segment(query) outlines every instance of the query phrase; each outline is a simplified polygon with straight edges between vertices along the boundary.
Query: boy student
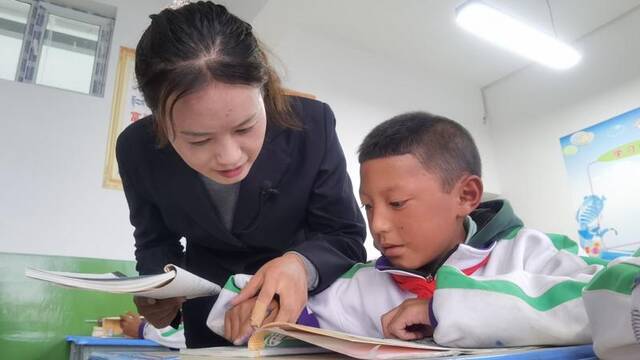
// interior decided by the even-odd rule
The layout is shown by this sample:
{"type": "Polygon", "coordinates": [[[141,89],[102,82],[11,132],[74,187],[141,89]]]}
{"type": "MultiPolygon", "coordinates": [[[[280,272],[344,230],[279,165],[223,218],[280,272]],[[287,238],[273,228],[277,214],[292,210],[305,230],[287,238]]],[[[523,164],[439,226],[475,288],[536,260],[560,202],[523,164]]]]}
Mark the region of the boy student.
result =
{"type": "MultiPolygon", "coordinates": [[[[640,258],[629,258],[610,263],[578,255],[579,247],[567,237],[526,228],[505,199],[481,203],[483,188],[479,153],[469,132],[455,121],[417,111],[397,116],[379,125],[367,135],[359,150],[361,178],[360,195],[375,245],[384,255],[373,262],[356,265],[326,290],[311,297],[298,322],[360,335],[411,340],[431,335],[438,344],[460,347],[490,347],[532,345],[560,345],[589,343],[593,339],[589,318],[599,318],[598,326],[606,326],[607,318],[621,324],[614,337],[595,346],[603,350],[613,342],[631,344],[636,343],[632,330],[630,296],[634,278],[640,275],[640,258]],[[600,298],[604,295],[620,294],[616,308],[585,308],[585,303],[595,303],[589,297],[600,298]]],[[[250,316],[223,319],[231,299],[247,281],[248,276],[236,275],[230,279],[206,322],[211,329],[239,343],[247,339],[250,316]]],[[[608,301],[594,301],[600,306],[608,301]]]]}

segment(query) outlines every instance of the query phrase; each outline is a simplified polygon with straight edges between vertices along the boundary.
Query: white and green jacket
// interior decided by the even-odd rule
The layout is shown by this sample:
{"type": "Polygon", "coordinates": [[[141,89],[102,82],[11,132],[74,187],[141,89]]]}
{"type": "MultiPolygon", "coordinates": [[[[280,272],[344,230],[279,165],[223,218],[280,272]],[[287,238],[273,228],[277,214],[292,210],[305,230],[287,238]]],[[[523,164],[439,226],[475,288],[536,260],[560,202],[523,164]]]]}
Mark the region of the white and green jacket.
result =
{"type": "Polygon", "coordinates": [[[159,329],[145,321],[141,323],[139,331],[139,337],[144,339],[151,340],[163,346],[175,349],[182,349],[186,348],[183,323],[177,329],[169,326],[159,329]]]}
{"type": "MultiPolygon", "coordinates": [[[[479,228],[464,244],[460,244],[453,252],[417,271],[404,271],[387,266],[385,257],[365,264],[357,264],[323,292],[311,297],[299,322],[311,325],[315,320],[320,327],[366,336],[382,337],[380,317],[407,299],[417,297],[414,293],[401,289],[392,278],[391,274],[436,279],[430,310],[431,321],[434,326],[434,340],[441,345],[460,347],[488,347],[538,345],[561,345],[590,343],[593,336],[609,344],[613,340],[600,337],[598,331],[592,331],[593,311],[584,307],[590,305],[591,293],[596,299],[615,293],[621,295],[618,310],[630,318],[630,285],[640,273],[640,259],[636,258],[610,264],[608,270],[606,262],[581,255],[578,245],[565,236],[544,233],[524,227],[505,200],[485,203],[471,216],[479,228]],[[617,278],[615,270],[623,265],[630,280],[617,289],[617,284],[608,277],[617,278]]],[[[249,279],[247,275],[236,275],[229,280],[209,316],[207,323],[214,332],[223,333],[224,312],[228,309],[228,303],[249,279]]],[[[606,322],[606,300],[594,300],[602,318],[598,324],[606,322]]],[[[631,322],[617,330],[625,333],[625,339],[634,338],[631,322]]],[[[621,340],[623,335],[606,335],[621,340]]]]}

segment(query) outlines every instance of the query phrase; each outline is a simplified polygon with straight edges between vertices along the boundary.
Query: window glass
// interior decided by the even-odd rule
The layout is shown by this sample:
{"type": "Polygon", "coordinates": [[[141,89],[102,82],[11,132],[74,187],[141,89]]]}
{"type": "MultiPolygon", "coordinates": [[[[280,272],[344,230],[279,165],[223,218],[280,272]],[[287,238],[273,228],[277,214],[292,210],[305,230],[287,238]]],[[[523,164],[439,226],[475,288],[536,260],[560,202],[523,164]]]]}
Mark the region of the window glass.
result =
{"type": "Polygon", "coordinates": [[[0,78],[11,80],[15,80],[19,60],[21,51],[26,24],[31,6],[25,3],[13,0],[0,0],[0,78]]]}
{"type": "Polygon", "coordinates": [[[36,79],[36,83],[86,93],[90,91],[100,26],[49,14],[41,52],[39,59],[36,79]]]}

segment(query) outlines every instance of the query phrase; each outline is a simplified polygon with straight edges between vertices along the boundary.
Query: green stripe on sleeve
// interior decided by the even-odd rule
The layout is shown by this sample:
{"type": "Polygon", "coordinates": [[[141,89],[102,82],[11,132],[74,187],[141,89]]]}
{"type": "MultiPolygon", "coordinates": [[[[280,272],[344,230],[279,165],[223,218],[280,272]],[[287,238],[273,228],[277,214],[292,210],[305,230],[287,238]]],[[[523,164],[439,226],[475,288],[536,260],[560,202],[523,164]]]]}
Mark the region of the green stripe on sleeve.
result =
{"type": "Polygon", "coordinates": [[[536,310],[541,311],[547,311],[572,300],[580,298],[586,283],[571,280],[567,280],[559,283],[550,288],[544,293],[536,297],[529,296],[516,284],[510,281],[504,280],[478,280],[468,277],[455,268],[447,265],[442,267],[437,273],[437,290],[446,289],[473,289],[514,296],[520,299],[536,310]]]}
{"type": "Polygon", "coordinates": [[[241,289],[238,287],[236,285],[233,279],[235,278],[232,276],[230,276],[224,286],[224,289],[231,291],[237,294],[238,293],[240,293],[241,289]]]}
{"type": "Polygon", "coordinates": [[[569,252],[574,254],[578,254],[578,244],[572,239],[565,235],[559,234],[547,233],[546,235],[548,236],[557,250],[565,250],[569,252]]]}
{"type": "Polygon", "coordinates": [[[163,337],[169,337],[173,335],[177,332],[179,331],[183,331],[183,325],[181,324],[177,329],[171,328],[171,329],[161,333],[160,335],[163,337]]]}
{"type": "Polygon", "coordinates": [[[608,266],[606,265],[610,262],[609,261],[599,258],[587,256],[581,256],[580,258],[584,260],[587,265],[599,265],[608,266]]]}
{"type": "Polygon", "coordinates": [[[519,232],[519,231],[524,227],[520,226],[513,229],[505,236],[504,235],[504,240],[511,240],[515,238],[519,232]]]}
{"type": "Polygon", "coordinates": [[[585,289],[585,291],[603,290],[607,290],[627,295],[631,294],[634,285],[634,281],[636,277],[640,276],[640,266],[628,263],[619,263],[608,268],[600,272],[594,277],[589,285],[585,289]]]}

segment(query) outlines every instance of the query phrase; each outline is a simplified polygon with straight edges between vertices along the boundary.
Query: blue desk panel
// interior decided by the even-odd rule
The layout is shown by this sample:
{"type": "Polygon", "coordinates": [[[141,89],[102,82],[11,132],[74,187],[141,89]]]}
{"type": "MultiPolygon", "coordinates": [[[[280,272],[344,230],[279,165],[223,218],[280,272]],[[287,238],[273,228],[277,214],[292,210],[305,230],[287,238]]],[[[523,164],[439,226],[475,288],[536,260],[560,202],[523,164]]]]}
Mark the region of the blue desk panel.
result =
{"type": "Polygon", "coordinates": [[[138,339],[119,337],[102,337],[80,336],[67,336],[66,341],[72,343],[79,345],[86,345],[109,346],[151,346],[155,347],[162,346],[157,343],[150,340],[142,339],[138,339]]]}
{"type": "Polygon", "coordinates": [[[142,339],[120,338],[105,338],[86,336],[67,336],[66,341],[70,344],[69,355],[69,360],[85,360],[89,359],[90,355],[95,352],[112,352],[121,351],[126,353],[157,352],[168,352],[171,350],[153,341],[142,339]]]}
{"type": "MultiPolygon", "coordinates": [[[[581,345],[576,346],[545,348],[516,353],[511,353],[476,355],[449,357],[443,357],[438,359],[493,360],[595,360],[597,359],[593,351],[592,345],[581,345]]],[[[88,360],[179,360],[179,354],[157,353],[123,352],[115,352],[101,351],[92,353],[88,360]]],[[[332,353],[326,354],[305,355],[304,357],[311,359],[315,358],[320,359],[335,358],[344,359],[347,357],[332,353]]],[[[289,356],[265,357],[265,359],[299,359],[302,355],[291,355],[289,356]]]]}
{"type": "Polygon", "coordinates": [[[101,352],[94,352],[90,355],[89,360],[179,360],[179,355],[177,351],[173,354],[169,353],[161,353],[151,352],[147,353],[143,352],[112,352],[104,351],[106,352],[99,351],[101,352]]]}
{"type": "Polygon", "coordinates": [[[460,359],[471,359],[494,360],[565,360],[598,360],[590,343],[589,345],[585,345],[561,347],[545,348],[527,351],[525,352],[490,355],[474,356],[467,356],[457,357],[460,359]]]}

